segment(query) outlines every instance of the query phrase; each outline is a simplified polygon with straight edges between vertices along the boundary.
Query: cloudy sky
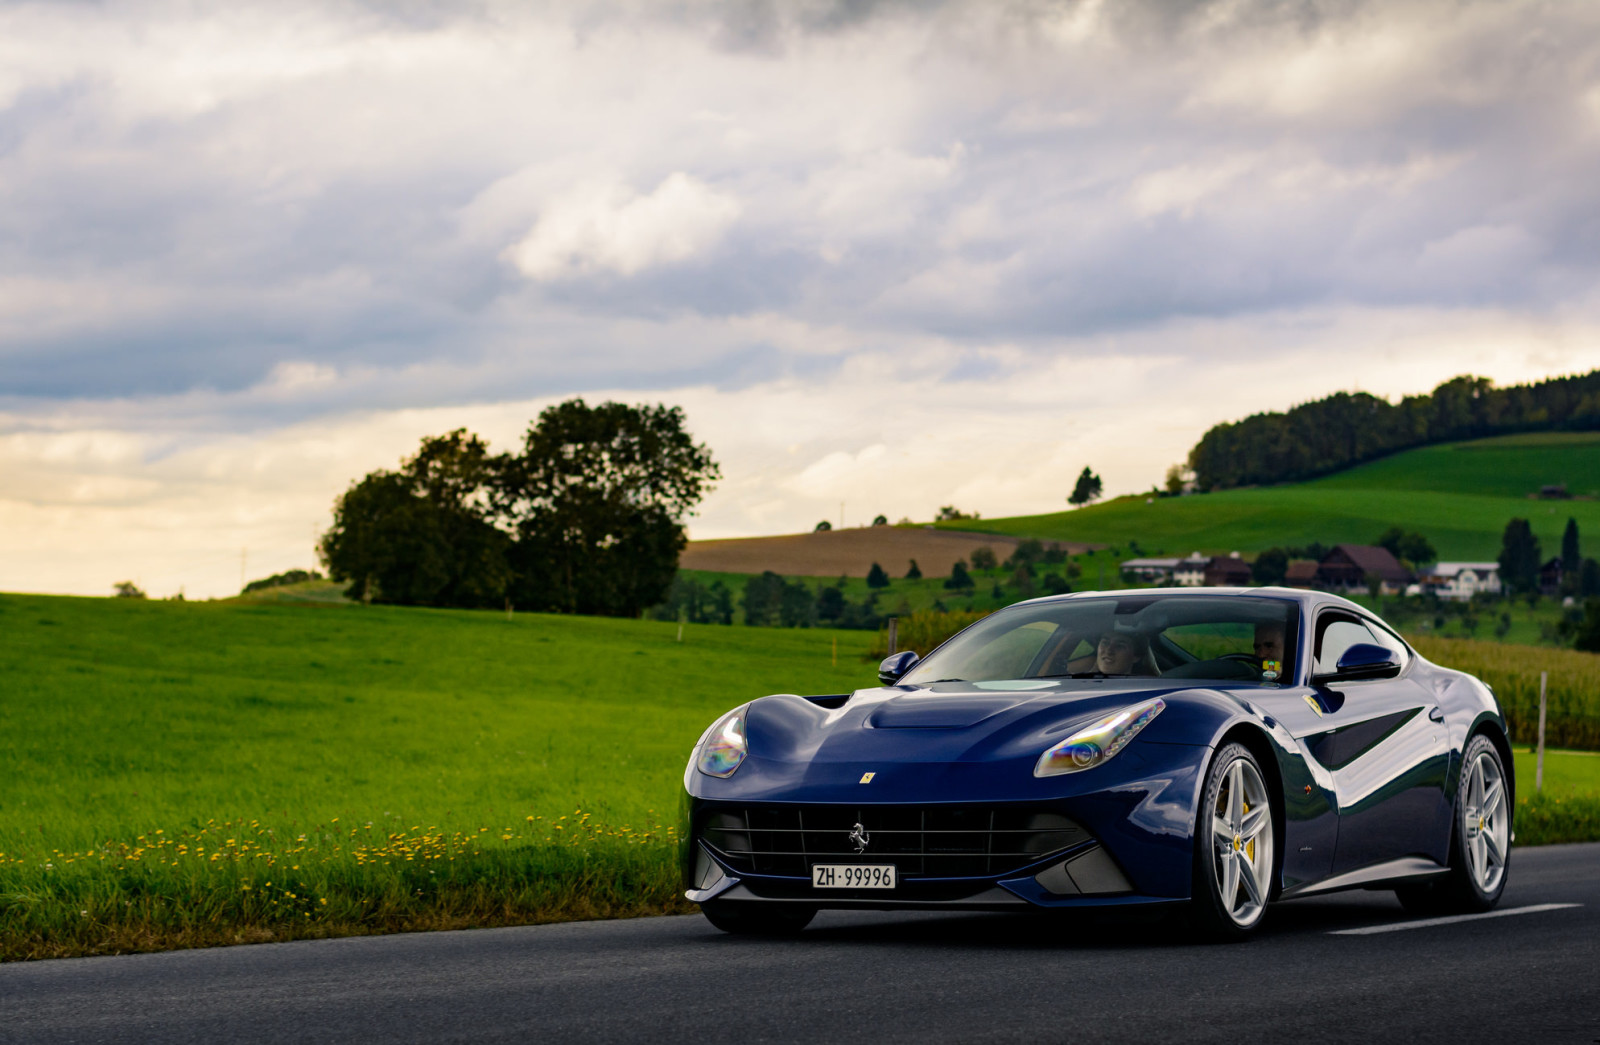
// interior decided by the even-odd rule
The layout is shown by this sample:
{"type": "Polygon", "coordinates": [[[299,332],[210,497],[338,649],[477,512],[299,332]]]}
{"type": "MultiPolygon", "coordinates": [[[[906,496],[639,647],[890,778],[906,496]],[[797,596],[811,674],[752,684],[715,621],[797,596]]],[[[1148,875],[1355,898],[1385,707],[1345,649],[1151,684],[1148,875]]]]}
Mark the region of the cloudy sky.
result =
{"type": "Polygon", "coordinates": [[[1149,488],[1211,424],[1349,388],[1399,396],[1467,371],[1508,383],[1600,367],[1600,8],[1579,3],[761,3],[271,2],[0,3],[0,590],[103,594],[130,577],[155,594],[229,595],[240,579],[313,563],[312,542],[348,481],[408,454],[422,436],[465,425],[507,450],[541,407],[572,395],[681,404],[726,475],[690,526],[695,538],[789,532],[883,513],[926,520],[943,503],[994,515],[1060,510],[1078,469],[1092,464],[1113,493],[1149,488]]]}

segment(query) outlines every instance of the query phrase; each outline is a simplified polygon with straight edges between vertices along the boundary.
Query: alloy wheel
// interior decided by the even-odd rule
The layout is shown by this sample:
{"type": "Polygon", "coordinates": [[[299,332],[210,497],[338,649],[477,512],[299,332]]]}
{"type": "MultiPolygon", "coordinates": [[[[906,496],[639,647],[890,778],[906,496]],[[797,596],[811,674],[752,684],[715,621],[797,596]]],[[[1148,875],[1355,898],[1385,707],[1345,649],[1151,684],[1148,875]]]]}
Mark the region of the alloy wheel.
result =
{"type": "Polygon", "coordinates": [[[1266,786],[1257,768],[1242,757],[1228,765],[1212,814],[1213,869],[1222,905],[1230,919],[1239,926],[1249,926],[1261,917],[1269,895],[1273,860],[1273,828],[1266,786]]]}
{"type": "Polygon", "coordinates": [[[1479,890],[1485,894],[1495,893],[1505,872],[1508,849],[1508,805],[1505,783],[1499,763],[1488,751],[1481,751],[1467,768],[1468,780],[1465,801],[1461,803],[1462,819],[1460,826],[1465,845],[1469,873],[1479,890]]]}

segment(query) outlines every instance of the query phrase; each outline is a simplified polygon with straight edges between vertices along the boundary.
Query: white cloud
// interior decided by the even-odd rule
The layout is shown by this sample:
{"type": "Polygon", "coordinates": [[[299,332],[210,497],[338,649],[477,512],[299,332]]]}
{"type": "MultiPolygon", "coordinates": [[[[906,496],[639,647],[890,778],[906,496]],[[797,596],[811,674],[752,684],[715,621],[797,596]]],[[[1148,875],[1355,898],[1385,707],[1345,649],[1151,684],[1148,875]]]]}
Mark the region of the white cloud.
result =
{"type": "Polygon", "coordinates": [[[604,271],[629,276],[651,267],[685,261],[713,247],[740,214],[739,200],[680,171],[667,176],[649,195],[640,195],[623,185],[603,183],[580,185],[552,201],[525,238],[508,250],[506,256],[525,275],[534,280],[549,280],[604,271]]]}

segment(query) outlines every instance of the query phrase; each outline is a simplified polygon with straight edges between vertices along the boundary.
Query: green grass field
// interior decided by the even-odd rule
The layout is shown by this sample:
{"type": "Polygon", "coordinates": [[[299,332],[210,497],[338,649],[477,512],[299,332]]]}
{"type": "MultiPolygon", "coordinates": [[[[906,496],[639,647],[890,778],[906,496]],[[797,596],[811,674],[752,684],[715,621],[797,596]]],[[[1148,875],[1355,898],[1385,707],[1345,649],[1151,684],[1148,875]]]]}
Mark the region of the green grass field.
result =
{"type": "Polygon", "coordinates": [[[478,925],[675,909],[669,838],[686,754],[701,731],[719,711],[773,690],[836,692],[873,681],[865,634],[688,625],[680,645],[675,623],[265,602],[177,603],[0,595],[0,756],[9,768],[0,806],[0,954],[9,958],[448,925],[478,925]]]}
{"type": "Polygon", "coordinates": [[[1528,518],[1547,555],[1558,553],[1566,519],[1574,517],[1591,542],[1600,537],[1600,500],[1540,501],[1527,498],[1543,484],[1565,483],[1571,494],[1590,499],[1600,493],[1600,433],[1533,433],[1415,449],[1307,483],[1233,490],[1176,498],[1125,497],[1077,510],[1042,515],[939,523],[945,527],[1055,540],[1072,540],[1125,546],[1130,537],[1138,541],[1145,554],[1255,552],[1271,546],[1302,546],[1312,543],[1370,543],[1392,524],[1425,534],[1444,560],[1492,560],[1498,555],[1505,524],[1512,517],[1528,518]]]}
{"type": "MultiPolygon", "coordinates": [[[[680,643],[673,623],[255,600],[190,603],[0,595],[0,754],[9,770],[0,798],[0,959],[120,952],[251,941],[683,911],[673,861],[674,814],[687,750],[717,712],[773,691],[839,692],[874,682],[870,633],[688,625],[680,643]]],[[[1600,758],[1550,752],[1546,795],[1533,802],[1524,843],[1600,836],[1600,758]]]]}

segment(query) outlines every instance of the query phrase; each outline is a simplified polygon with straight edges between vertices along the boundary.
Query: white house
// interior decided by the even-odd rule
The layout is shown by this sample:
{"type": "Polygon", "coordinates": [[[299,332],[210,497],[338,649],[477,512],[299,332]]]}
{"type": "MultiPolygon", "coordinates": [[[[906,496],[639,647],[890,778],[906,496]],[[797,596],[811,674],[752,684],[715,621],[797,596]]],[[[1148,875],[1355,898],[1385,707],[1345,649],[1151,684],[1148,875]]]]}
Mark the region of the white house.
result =
{"type": "Polygon", "coordinates": [[[1498,562],[1439,562],[1420,571],[1419,581],[1422,590],[1431,591],[1442,599],[1465,600],[1481,592],[1498,595],[1502,590],[1498,562]]]}
{"type": "Polygon", "coordinates": [[[1174,584],[1180,586],[1201,586],[1205,584],[1206,571],[1211,562],[1211,557],[1202,555],[1198,552],[1194,552],[1188,557],[1178,561],[1173,571],[1174,584]]]}
{"type": "Polygon", "coordinates": [[[1120,563],[1121,572],[1132,575],[1143,581],[1160,581],[1170,579],[1181,560],[1177,558],[1134,558],[1120,563]]]}

